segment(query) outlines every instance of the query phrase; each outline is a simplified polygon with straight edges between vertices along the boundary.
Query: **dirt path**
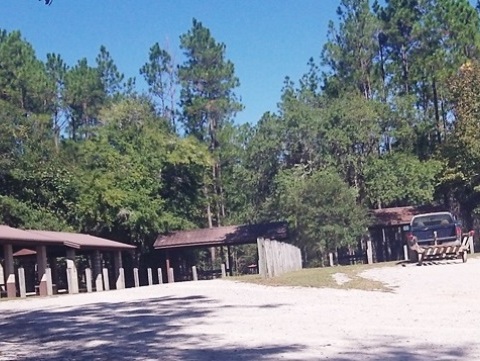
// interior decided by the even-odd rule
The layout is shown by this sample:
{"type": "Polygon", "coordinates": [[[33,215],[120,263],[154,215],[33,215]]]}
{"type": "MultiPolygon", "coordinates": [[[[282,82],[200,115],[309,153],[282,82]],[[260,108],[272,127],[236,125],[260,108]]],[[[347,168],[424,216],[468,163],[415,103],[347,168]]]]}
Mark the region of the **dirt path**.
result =
{"type": "Polygon", "coordinates": [[[415,360],[480,360],[480,259],[472,259],[465,264],[454,262],[419,267],[412,265],[381,268],[368,271],[365,275],[388,283],[396,290],[390,293],[298,288],[271,288],[222,280],[178,283],[117,291],[0,302],[0,360],[198,360],[202,361],[221,360],[333,360],[337,361],[356,360],[415,360]]]}

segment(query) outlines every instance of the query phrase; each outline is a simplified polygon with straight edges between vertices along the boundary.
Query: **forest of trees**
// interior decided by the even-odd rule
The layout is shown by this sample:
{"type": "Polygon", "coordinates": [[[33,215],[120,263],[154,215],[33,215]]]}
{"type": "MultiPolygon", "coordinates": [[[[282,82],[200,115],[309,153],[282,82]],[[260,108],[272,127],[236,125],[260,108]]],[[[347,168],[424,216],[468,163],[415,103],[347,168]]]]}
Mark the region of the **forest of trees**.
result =
{"type": "Polygon", "coordinates": [[[138,92],[134,78],[125,78],[104,45],[93,64],[82,58],[75,64],[66,64],[60,54],[48,54],[45,60],[38,59],[33,46],[17,31],[0,31],[0,222],[16,227],[82,231],[137,245],[142,254],[148,254],[158,233],[174,230],[280,220],[289,221],[292,242],[300,246],[312,266],[328,252],[356,242],[369,224],[368,209],[432,203],[442,204],[459,213],[467,226],[473,226],[480,204],[480,16],[468,0],[388,0],[373,4],[366,0],[341,0],[336,21],[329,26],[328,39],[318,60],[310,59],[304,76],[296,80],[286,78],[277,110],[268,112],[252,124],[235,124],[235,115],[244,108],[235,92],[241,80],[236,77],[233,63],[227,59],[227,45],[217,41],[206,26],[196,19],[180,39],[184,61],[177,65],[170,54],[157,43],[145,51],[145,63],[137,74],[148,83],[148,91],[138,92]]]}

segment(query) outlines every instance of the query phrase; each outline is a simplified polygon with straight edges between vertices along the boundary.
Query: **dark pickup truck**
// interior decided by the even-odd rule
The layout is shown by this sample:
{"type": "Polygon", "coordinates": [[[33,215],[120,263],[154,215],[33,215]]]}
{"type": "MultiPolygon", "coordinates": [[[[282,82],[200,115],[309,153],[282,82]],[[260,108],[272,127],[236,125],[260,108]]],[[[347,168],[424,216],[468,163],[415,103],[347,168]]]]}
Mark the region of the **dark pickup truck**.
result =
{"type": "Polygon", "coordinates": [[[408,235],[409,238],[415,238],[419,246],[440,245],[453,245],[457,246],[461,244],[462,231],[460,225],[455,218],[450,212],[438,212],[434,213],[429,213],[418,215],[413,217],[410,224],[410,232],[408,235]]]}

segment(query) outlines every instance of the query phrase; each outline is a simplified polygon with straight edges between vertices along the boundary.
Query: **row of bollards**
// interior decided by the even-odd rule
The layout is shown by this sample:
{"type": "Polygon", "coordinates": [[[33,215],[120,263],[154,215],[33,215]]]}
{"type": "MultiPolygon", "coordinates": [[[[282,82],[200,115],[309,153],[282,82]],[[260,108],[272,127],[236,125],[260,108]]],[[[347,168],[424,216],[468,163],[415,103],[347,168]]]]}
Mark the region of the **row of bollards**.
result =
{"type": "MultiPolygon", "coordinates": [[[[91,268],[86,268],[84,272],[86,288],[86,293],[106,291],[111,289],[108,269],[104,268],[94,276],[91,268]]],[[[70,264],[66,271],[68,294],[79,294],[79,284],[77,268],[70,264]]],[[[22,299],[27,296],[26,288],[25,271],[23,267],[18,267],[18,276],[19,294],[22,299]]],[[[47,295],[53,295],[52,273],[51,268],[47,267],[41,281],[46,285],[47,295]]],[[[124,268],[119,268],[115,275],[115,289],[125,289],[125,273],[124,268]]],[[[133,268],[134,287],[140,287],[139,268],[133,268]]],[[[148,286],[154,285],[153,272],[152,268],[147,268],[147,278],[148,286]]],[[[174,269],[170,267],[167,271],[167,283],[174,283],[174,269]]],[[[158,284],[163,284],[163,279],[162,268],[157,268],[158,284]]],[[[196,266],[192,266],[192,277],[194,281],[198,281],[198,272],[196,266]]],[[[227,273],[225,264],[221,264],[221,268],[222,278],[226,277],[227,273]]]]}

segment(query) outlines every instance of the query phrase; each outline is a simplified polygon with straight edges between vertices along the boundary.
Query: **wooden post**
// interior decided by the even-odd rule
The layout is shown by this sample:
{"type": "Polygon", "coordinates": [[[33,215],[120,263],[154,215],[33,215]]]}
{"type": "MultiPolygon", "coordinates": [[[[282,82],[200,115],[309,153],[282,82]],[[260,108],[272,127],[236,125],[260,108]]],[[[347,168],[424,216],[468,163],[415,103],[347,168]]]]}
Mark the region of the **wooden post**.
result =
{"type": "Polygon", "coordinates": [[[192,266],[192,271],[193,279],[194,281],[198,281],[198,276],[196,266],[192,266]]]}
{"type": "Polygon", "coordinates": [[[23,267],[19,267],[18,272],[19,291],[21,299],[22,298],[26,298],[26,290],[25,275],[25,271],[23,267]]]}
{"type": "Polygon", "coordinates": [[[96,250],[95,250],[93,254],[93,276],[95,284],[96,291],[98,292],[103,291],[102,269],[102,263],[100,251],[96,250]]]}
{"type": "Polygon", "coordinates": [[[37,269],[39,284],[39,295],[42,296],[47,296],[48,294],[47,290],[46,273],[47,263],[46,246],[38,246],[36,247],[37,257],[37,269]]]}
{"type": "Polygon", "coordinates": [[[153,285],[153,281],[152,270],[151,268],[147,268],[147,272],[148,282],[149,286],[152,286],[153,285]]]}
{"type": "Polygon", "coordinates": [[[87,292],[90,293],[93,291],[92,286],[92,271],[90,268],[86,268],[85,271],[85,276],[87,292]]]}
{"type": "Polygon", "coordinates": [[[162,269],[160,268],[157,269],[158,277],[158,283],[161,284],[163,283],[163,278],[162,269]]]}
{"type": "Polygon", "coordinates": [[[133,270],[134,274],[134,283],[135,287],[139,287],[139,273],[138,268],[134,268],[133,270]]]}
{"type": "Polygon", "coordinates": [[[79,288],[78,275],[75,260],[76,256],[75,251],[75,249],[71,248],[67,248],[66,252],[67,276],[68,289],[69,293],[74,294],[79,293],[79,288]]]}
{"type": "Polygon", "coordinates": [[[16,285],[14,268],[13,249],[12,244],[6,244],[4,246],[5,272],[6,284],[7,298],[16,298],[16,285]]]}
{"type": "Polygon", "coordinates": [[[103,268],[102,270],[103,274],[104,288],[105,291],[109,291],[110,289],[109,277],[108,268],[103,268]]]}
{"type": "Polygon", "coordinates": [[[227,267],[229,275],[229,276],[233,276],[232,261],[231,256],[231,252],[230,245],[227,245],[227,267]]]}
{"type": "Polygon", "coordinates": [[[367,241],[367,263],[369,264],[373,264],[373,255],[372,242],[369,238],[367,241]]]}
{"type": "Polygon", "coordinates": [[[125,282],[123,264],[121,251],[115,251],[114,254],[114,267],[115,281],[116,289],[124,289],[125,287],[125,282]]]}

